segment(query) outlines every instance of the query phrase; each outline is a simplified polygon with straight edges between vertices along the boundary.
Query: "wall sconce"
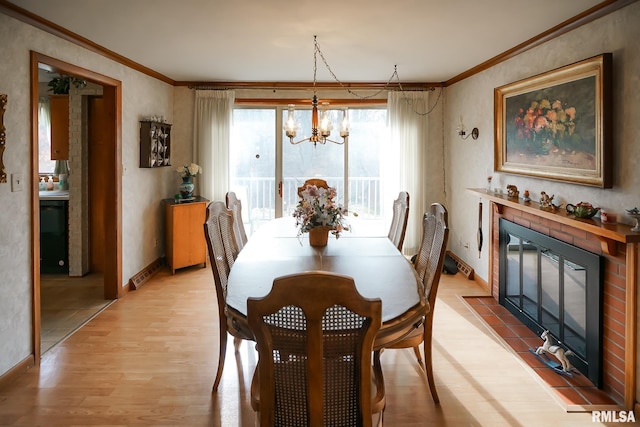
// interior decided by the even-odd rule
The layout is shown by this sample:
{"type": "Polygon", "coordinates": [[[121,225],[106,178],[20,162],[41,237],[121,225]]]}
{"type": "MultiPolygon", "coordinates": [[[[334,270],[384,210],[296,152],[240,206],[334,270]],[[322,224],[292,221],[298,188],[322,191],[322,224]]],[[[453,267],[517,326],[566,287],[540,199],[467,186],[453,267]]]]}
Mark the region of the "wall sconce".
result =
{"type": "Polygon", "coordinates": [[[479,136],[479,131],[477,127],[473,128],[470,134],[466,134],[462,119],[462,116],[460,116],[460,120],[459,124],[457,128],[457,132],[461,139],[466,140],[471,135],[472,139],[477,140],[479,136]]]}

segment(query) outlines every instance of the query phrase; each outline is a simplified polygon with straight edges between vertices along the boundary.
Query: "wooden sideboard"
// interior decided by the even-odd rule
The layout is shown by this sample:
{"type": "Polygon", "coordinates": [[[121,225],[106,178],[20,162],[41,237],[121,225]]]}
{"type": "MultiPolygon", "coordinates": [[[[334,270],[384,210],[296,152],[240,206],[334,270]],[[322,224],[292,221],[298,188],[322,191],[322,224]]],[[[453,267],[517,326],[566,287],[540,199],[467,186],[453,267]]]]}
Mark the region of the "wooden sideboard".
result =
{"type": "Polygon", "coordinates": [[[173,199],[164,199],[165,213],[165,224],[166,258],[173,274],[177,269],[203,263],[204,268],[206,265],[207,249],[203,225],[206,219],[206,208],[209,200],[197,196],[194,201],[180,203],[173,199]]]}

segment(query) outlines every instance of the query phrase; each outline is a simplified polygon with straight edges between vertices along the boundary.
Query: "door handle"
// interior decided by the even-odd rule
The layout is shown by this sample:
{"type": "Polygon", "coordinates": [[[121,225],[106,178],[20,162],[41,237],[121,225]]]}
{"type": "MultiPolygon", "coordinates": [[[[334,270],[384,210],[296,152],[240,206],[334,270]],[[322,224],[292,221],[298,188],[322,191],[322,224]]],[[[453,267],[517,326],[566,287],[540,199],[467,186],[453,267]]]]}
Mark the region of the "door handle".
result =
{"type": "Polygon", "coordinates": [[[284,197],[283,196],[282,189],[282,181],[280,181],[278,185],[278,193],[280,198],[284,197]]]}

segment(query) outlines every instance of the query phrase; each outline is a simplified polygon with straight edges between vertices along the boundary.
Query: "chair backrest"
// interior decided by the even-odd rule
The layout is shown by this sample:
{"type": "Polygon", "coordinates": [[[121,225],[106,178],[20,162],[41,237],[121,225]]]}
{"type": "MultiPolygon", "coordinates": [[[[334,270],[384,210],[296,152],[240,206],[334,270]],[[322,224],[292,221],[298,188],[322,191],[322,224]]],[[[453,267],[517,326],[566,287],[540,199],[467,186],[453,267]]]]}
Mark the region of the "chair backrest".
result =
{"type": "Polygon", "coordinates": [[[302,191],[304,191],[308,184],[309,185],[314,185],[318,188],[323,188],[328,189],[329,187],[328,183],[325,181],[326,180],[313,178],[314,179],[310,179],[306,180],[304,184],[300,187],[298,187],[297,193],[300,198],[301,196],[302,191]]]}
{"type": "Polygon", "coordinates": [[[220,321],[226,318],[224,310],[225,306],[229,273],[238,253],[233,232],[233,215],[231,211],[227,209],[224,202],[218,201],[211,201],[207,207],[207,218],[204,224],[204,233],[207,244],[210,261],[215,283],[220,317],[220,321]]]}
{"type": "Polygon", "coordinates": [[[248,240],[245,230],[242,218],[242,205],[240,200],[236,196],[235,192],[227,192],[226,197],[226,205],[227,209],[231,210],[233,214],[234,234],[238,251],[241,251],[246,244],[248,240]]]}
{"type": "Polygon", "coordinates": [[[416,261],[415,268],[424,286],[425,297],[429,302],[433,312],[433,307],[435,303],[435,299],[444,261],[449,232],[448,225],[448,213],[446,209],[442,204],[434,203],[423,217],[423,236],[420,249],[416,261]]]}
{"type": "Polygon", "coordinates": [[[393,215],[388,237],[397,248],[402,251],[403,244],[406,232],[409,213],[409,194],[402,190],[393,204],[393,215]]]}
{"type": "Polygon", "coordinates": [[[352,278],[331,273],[315,271],[276,278],[269,294],[263,298],[248,298],[248,321],[256,339],[259,358],[256,374],[259,385],[259,407],[260,425],[277,426],[302,425],[316,426],[329,425],[371,425],[372,407],[372,351],[374,338],[381,325],[381,300],[363,298],[358,292],[352,278]]]}

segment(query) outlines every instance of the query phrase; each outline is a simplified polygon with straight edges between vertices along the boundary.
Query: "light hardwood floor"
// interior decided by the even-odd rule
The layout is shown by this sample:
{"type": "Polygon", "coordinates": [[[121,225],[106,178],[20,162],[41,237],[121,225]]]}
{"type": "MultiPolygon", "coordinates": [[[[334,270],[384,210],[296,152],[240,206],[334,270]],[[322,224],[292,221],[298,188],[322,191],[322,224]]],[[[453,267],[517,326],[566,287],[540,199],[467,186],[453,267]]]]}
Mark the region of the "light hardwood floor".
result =
{"type": "MultiPolygon", "coordinates": [[[[174,276],[164,269],[142,287],[112,304],[71,336],[44,355],[41,366],[32,369],[0,391],[0,426],[96,426],[163,425],[180,426],[255,426],[255,416],[250,406],[249,387],[257,357],[253,344],[244,341],[237,356],[229,344],[224,371],[218,394],[210,394],[217,363],[217,322],[215,294],[210,269],[195,267],[178,271],[174,276]]],[[[443,275],[435,314],[433,364],[441,405],[434,405],[429,394],[427,382],[418,367],[411,350],[388,350],[382,356],[387,393],[386,426],[592,426],[591,413],[566,413],[554,399],[552,394],[528,368],[512,354],[470,310],[461,299],[460,295],[483,295],[483,290],[460,275],[454,277],[443,275]]]]}
{"type": "Polygon", "coordinates": [[[45,353],[68,336],[112,302],[104,299],[104,292],[103,275],[94,273],[81,277],[71,277],[67,275],[51,274],[43,274],[40,281],[41,297],[41,354],[45,353]]]}

